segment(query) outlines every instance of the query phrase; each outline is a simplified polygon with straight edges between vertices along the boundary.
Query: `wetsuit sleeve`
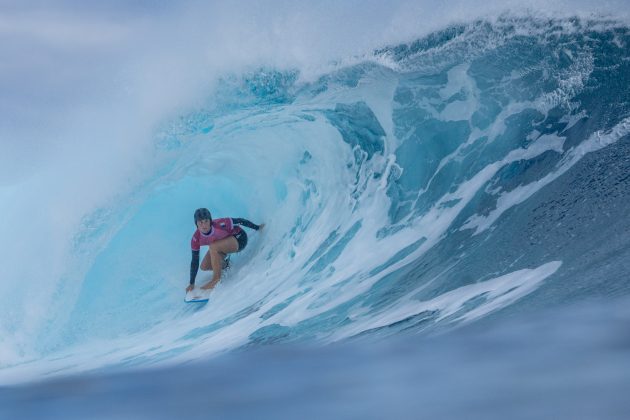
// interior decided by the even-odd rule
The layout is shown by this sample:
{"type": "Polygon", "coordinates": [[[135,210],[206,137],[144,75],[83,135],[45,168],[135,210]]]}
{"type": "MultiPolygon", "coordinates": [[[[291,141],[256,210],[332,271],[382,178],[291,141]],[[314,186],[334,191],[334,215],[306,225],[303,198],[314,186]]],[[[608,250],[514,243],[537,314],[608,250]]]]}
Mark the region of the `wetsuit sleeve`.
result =
{"type": "Polygon", "coordinates": [[[243,218],[232,218],[233,225],[234,224],[236,224],[244,226],[255,230],[259,230],[260,226],[255,224],[248,220],[243,218]]]}
{"type": "Polygon", "coordinates": [[[201,251],[197,250],[198,251],[192,250],[192,258],[190,268],[190,285],[194,285],[199,266],[199,260],[200,252],[201,251]]]}

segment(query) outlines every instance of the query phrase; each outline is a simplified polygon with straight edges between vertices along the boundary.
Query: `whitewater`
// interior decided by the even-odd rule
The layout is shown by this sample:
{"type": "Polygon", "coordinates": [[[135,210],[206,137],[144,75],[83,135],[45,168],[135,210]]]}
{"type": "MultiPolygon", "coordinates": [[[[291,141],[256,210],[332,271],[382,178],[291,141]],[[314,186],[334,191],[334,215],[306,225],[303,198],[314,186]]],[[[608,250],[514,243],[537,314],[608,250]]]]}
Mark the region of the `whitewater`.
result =
{"type": "MultiPolygon", "coordinates": [[[[630,388],[630,187],[630,31],[625,2],[492,3],[374,2],[317,3],[263,2],[152,4],[89,6],[65,0],[54,6],[8,5],[0,8],[0,51],[9,59],[0,68],[0,238],[0,417],[84,418],[169,418],[194,406],[192,417],[205,418],[208,409],[219,417],[353,417],[532,418],[624,418],[630,411],[625,396],[630,388]],[[248,230],[249,246],[237,255],[207,304],[185,304],[194,209],[207,206],[215,217],[243,217],[266,226],[259,232],[248,230]]],[[[211,274],[199,272],[197,283],[209,281],[211,274]]]]}

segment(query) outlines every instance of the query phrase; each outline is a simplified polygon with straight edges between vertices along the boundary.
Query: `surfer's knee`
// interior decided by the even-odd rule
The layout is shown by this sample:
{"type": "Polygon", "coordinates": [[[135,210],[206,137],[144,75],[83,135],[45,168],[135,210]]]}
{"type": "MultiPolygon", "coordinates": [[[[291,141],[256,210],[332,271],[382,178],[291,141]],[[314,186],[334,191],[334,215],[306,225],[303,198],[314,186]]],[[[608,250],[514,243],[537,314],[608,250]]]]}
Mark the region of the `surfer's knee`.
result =
{"type": "Polygon", "coordinates": [[[216,259],[221,260],[225,258],[227,254],[228,253],[224,251],[222,247],[218,246],[214,249],[213,249],[210,250],[212,260],[213,259],[218,258],[216,259]]]}

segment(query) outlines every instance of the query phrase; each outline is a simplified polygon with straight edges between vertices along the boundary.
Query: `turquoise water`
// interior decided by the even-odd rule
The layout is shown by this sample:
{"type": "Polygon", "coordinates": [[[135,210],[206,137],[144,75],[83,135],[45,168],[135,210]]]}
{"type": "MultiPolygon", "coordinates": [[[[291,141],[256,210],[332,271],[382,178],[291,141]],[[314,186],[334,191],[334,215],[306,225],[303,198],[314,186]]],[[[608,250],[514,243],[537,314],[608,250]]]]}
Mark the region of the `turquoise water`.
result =
{"type": "MultiPolygon", "coordinates": [[[[534,397],[539,370],[529,371],[531,365],[549,369],[562,387],[576,378],[578,385],[562,395],[550,393],[543,406],[568,406],[588,396],[590,381],[601,380],[608,394],[592,394],[595,407],[612,406],[610,413],[593,413],[596,418],[617,418],[624,405],[615,395],[629,380],[612,371],[629,363],[609,342],[624,334],[615,319],[627,319],[624,303],[630,293],[630,187],[630,33],[627,24],[602,18],[549,17],[518,13],[451,24],[405,42],[383,46],[307,78],[304,69],[267,63],[241,72],[224,72],[200,98],[160,117],[151,127],[149,141],[140,148],[144,160],[118,160],[126,149],[112,140],[112,165],[85,171],[85,185],[67,177],[67,188],[40,195],[28,192],[39,185],[38,177],[1,187],[7,215],[19,214],[19,204],[44,203],[51,226],[42,231],[56,245],[41,261],[50,263],[46,281],[36,284],[41,268],[8,263],[12,281],[26,284],[26,298],[15,298],[4,288],[0,297],[1,341],[0,383],[7,385],[61,377],[88,378],[106,391],[86,396],[76,412],[121,397],[123,382],[130,381],[141,396],[150,381],[161,383],[156,392],[170,394],[169,380],[188,381],[186,386],[201,387],[209,381],[242,383],[230,375],[248,375],[249,391],[227,393],[251,402],[271,375],[278,378],[271,399],[287,409],[268,413],[291,415],[313,406],[327,393],[290,398],[279,396],[296,371],[333,393],[344,388],[324,373],[336,370],[367,382],[357,392],[387,397],[375,412],[409,415],[425,405],[410,402],[415,387],[439,399],[449,394],[448,371],[465,384],[488,374],[488,382],[475,395],[491,406],[488,396],[499,389],[507,365],[515,367],[507,382],[527,400],[534,397]],[[248,249],[232,258],[233,267],[205,305],[184,304],[193,210],[207,206],[215,217],[242,217],[267,225],[262,232],[249,231],[248,249]],[[228,369],[212,380],[191,368],[135,374],[136,368],[188,365],[202,359],[206,370],[228,369]],[[67,195],[85,198],[72,214],[61,212],[67,195]],[[590,359],[605,359],[600,369],[574,373],[590,359]],[[381,391],[369,365],[375,363],[386,380],[381,391]],[[287,365],[276,365],[286,351],[299,354],[287,365]],[[575,347],[591,346],[563,364],[575,347]],[[469,345],[471,358],[488,357],[477,364],[466,360],[469,345]],[[535,353],[550,342],[554,349],[535,353]],[[517,374],[530,381],[518,386],[517,374]],[[568,331],[587,337],[576,341],[568,331]],[[256,361],[272,365],[255,369],[256,361]],[[377,348],[371,354],[362,343],[377,348]],[[517,349],[522,341],[530,352],[517,349]]],[[[19,398],[34,398],[65,381],[6,391],[8,416],[20,410],[19,398]]],[[[204,408],[219,404],[223,414],[247,417],[253,412],[210,401],[204,408]]],[[[469,403],[462,399],[449,413],[435,407],[427,412],[460,417],[469,403]]],[[[358,398],[349,396],[329,406],[332,413],[358,398]]],[[[308,395],[309,383],[299,381],[296,386],[308,395]]],[[[18,241],[7,257],[26,247],[18,241]]],[[[506,409],[487,410],[502,419],[506,409]]],[[[46,179],[65,185],[63,175],[46,179]]],[[[349,410],[349,415],[366,415],[366,410],[349,410]]],[[[108,145],[97,155],[109,159],[108,145]]],[[[83,148],[72,152],[84,162],[83,148]]],[[[176,404],[189,404],[182,395],[176,404]]]]}

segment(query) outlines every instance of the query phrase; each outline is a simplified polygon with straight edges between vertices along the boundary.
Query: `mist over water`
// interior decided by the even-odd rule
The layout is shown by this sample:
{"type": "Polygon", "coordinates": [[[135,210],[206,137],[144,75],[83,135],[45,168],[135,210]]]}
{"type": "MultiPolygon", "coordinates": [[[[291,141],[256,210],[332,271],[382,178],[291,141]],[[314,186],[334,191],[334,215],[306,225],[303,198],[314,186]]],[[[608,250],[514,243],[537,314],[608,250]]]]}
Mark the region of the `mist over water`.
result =
{"type": "MultiPolygon", "coordinates": [[[[519,340],[553,348],[541,363],[564,382],[585,359],[614,354],[599,370],[611,390],[627,384],[627,377],[604,373],[629,364],[610,343],[627,317],[622,308],[630,290],[630,222],[627,217],[630,138],[630,35],[624,3],[488,4],[413,2],[321,2],[311,5],[289,2],[184,3],[180,4],[114,3],[94,9],[68,1],[45,7],[38,4],[4,6],[0,17],[0,52],[11,59],[0,67],[0,213],[2,269],[0,287],[0,383],[8,385],[68,375],[119,374],[142,386],[133,368],[188,364],[222,355],[232,368],[256,360],[274,360],[274,346],[298,345],[318,363],[327,351],[342,365],[360,353],[366,377],[369,364],[384,364],[388,351],[362,353],[362,342],[405,355],[392,373],[404,365],[420,375],[425,362],[462,364],[460,379],[501,371],[501,365],[465,364],[465,354],[448,354],[450,347],[482,342],[483,352],[509,364],[498,341],[515,354],[519,340]],[[193,210],[207,206],[215,217],[244,217],[267,226],[262,232],[249,231],[249,242],[206,305],[185,304],[193,210]],[[560,363],[573,345],[585,349],[565,367],[560,363]],[[592,341],[552,332],[573,328],[592,341]],[[436,346],[417,359],[407,349],[436,346]]],[[[318,370],[301,358],[291,369],[272,371],[281,380],[318,370]]],[[[391,373],[391,389],[422,383],[391,373]]],[[[449,382],[437,381],[434,395],[448,394],[449,382]]],[[[516,365],[523,375],[534,360],[524,356],[516,365]]],[[[501,384],[490,381],[479,397],[492,394],[501,384]]],[[[260,369],[252,389],[271,373],[260,369]]],[[[601,396],[595,405],[622,406],[601,396]]],[[[316,382],[337,389],[326,377],[314,376],[316,382]]],[[[205,382],[191,370],[181,376],[205,382]]],[[[198,284],[210,279],[208,273],[199,273],[198,284]]],[[[585,387],[571,395],[582,399],[585,387]]],[[[584,385],[597,372],[585,373],[584,385]]]]}

